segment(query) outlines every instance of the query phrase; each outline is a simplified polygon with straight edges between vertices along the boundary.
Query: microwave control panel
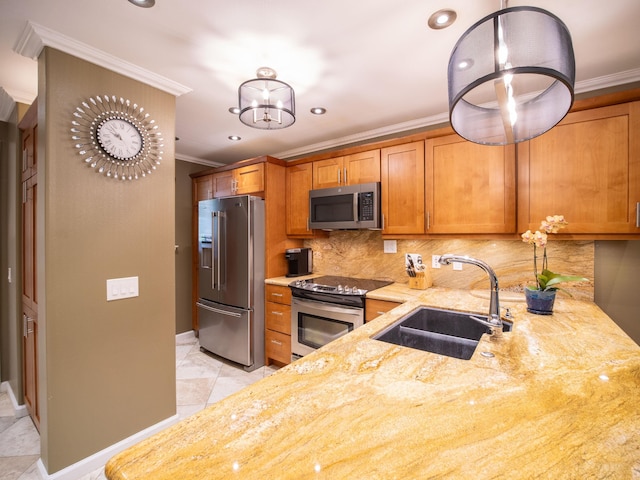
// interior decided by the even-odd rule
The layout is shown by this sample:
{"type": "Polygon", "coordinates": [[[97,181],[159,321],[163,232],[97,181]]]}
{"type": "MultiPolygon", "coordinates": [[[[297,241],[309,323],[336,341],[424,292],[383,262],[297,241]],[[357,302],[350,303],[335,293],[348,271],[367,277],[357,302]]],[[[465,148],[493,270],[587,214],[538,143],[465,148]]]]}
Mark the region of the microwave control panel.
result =
{"type": "Polygon", "coordinates": [[[359,194],[359,221],[369,221],[374,220],[374,196],[373,192],[363,192],[359,194]]]}

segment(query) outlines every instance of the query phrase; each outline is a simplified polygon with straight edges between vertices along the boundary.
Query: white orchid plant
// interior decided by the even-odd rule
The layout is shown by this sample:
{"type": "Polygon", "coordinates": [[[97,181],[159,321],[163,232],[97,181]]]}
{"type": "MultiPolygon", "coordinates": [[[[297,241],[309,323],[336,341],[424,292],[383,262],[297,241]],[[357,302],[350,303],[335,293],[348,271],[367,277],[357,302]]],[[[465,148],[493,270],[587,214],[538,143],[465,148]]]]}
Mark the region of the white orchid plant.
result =
{"type": "MultiPolygon", "coordinates": [[[[555,234],[568,225],[563,215],[548,216],[542,221],[539,229],[534,233],[529,230],[521,235],[523,242],[533,245],[534,253],[534,273],[536,280],[536,287],[527,287],[528,289],[544,291],[553,290],[563,290],[556,285],[564,282],[581,281],[588,281],[588,279],[580,276],[565,275],[554,273],[548,269],[547,248],[548,234],[555,234]],[[542,271],[538,275],[537,254],[537,248],[543,248],[542,271]]],[[[569,292],[565,292],[570,295],[569,292]]]]}

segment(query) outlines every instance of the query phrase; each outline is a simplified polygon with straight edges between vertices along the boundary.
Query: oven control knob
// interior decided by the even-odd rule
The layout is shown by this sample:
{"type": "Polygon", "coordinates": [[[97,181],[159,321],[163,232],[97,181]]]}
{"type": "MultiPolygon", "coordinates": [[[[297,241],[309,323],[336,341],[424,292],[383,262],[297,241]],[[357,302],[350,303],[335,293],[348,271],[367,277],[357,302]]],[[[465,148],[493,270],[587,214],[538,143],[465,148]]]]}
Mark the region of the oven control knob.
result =
{"type": "Polygon", "coordinates": [[[358,288],[355,285],[352,289],[352,291],[354,294],[358,294],[359,292],[358,288]]]}
{"type": "Polygon", "coordinates": [[[339,284],[337,287],[337,292],[342,293],[344,291],[344,287],[343,286],[339,284]]]}

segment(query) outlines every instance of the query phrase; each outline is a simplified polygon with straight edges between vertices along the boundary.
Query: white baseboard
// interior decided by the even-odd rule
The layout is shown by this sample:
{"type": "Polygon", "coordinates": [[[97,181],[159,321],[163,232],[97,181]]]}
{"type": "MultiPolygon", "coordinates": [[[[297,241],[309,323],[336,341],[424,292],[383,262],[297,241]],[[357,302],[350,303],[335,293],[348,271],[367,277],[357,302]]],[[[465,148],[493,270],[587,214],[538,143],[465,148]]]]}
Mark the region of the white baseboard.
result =
{"type": "Polygon", "coordinates": [[[9,382],[2,382],[0,385],[0,391],[6,391],[10,397],[12,405],[16,418],[20,418],[29,415],[25,404],[19,405],[9,382]]]}
{"type": "Polygon", "coordinates": [[[114,455],[163,430],[174,424],[180,419],[177,414],[169,418],[137,433],[90,456],[85,458],[80,461],[52,474],[47,472],[41,458],[37,462],[37,468],[40,475],[43,480],[76,480],[98,469],[106,464],[114,455]]]}

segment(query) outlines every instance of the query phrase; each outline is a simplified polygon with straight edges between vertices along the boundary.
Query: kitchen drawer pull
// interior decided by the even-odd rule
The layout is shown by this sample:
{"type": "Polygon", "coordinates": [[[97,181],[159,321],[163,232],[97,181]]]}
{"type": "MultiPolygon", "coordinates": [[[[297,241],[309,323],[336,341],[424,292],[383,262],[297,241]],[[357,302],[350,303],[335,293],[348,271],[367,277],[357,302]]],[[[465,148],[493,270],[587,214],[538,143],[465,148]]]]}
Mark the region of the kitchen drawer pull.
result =
{"type": "Polygon", "coordinates": [[[283,344],[283,343],[274,339],[273,340],[272,338],[271,343],[277,344],[275,345],[282,346],[283,344]]]}
{"type": "Polygon", "coordinates": [[[274,315],[283,316],[283,313],[278,311],[272,311],[270,312],[274,315]]]}
{"type": "Polygon", "coordinates": [[[281,297],[283,297],[283,294],[279,293],[271,293],[272,296],[281,297]]]}
{"type": "Polygon", "coordinates": [[[382,311],[378,311],[377,314],[382,315],[386,313],[387,312],[382,311]]]}

